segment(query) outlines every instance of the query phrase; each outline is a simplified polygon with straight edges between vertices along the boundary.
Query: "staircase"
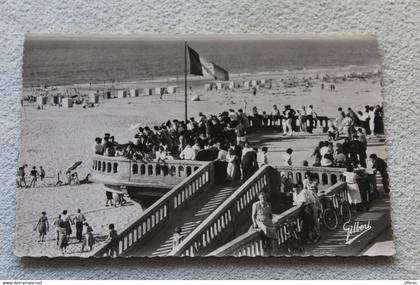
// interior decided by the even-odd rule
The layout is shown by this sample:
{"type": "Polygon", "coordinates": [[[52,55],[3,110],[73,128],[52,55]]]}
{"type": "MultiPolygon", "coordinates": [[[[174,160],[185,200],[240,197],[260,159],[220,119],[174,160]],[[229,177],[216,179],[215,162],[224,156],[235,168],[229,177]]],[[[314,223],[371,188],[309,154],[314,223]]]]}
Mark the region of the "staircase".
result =
{"type": "Polygon", "coordinates": [[[200,199],[196,199],[195,203],[183,209],[183,211],[174,219],[172,224],[154,233],[154,238],[146,241],[135,246],[130,250],[124,253],[124,256],[166,256],[172,249],[172,236],[176,227],[180,227],[182,230],[182,234],[185,238],[221,204],[238,188],[239,184],[236,184],[231,186],[216,186],[207,192],[200,195],[200,199]]]}

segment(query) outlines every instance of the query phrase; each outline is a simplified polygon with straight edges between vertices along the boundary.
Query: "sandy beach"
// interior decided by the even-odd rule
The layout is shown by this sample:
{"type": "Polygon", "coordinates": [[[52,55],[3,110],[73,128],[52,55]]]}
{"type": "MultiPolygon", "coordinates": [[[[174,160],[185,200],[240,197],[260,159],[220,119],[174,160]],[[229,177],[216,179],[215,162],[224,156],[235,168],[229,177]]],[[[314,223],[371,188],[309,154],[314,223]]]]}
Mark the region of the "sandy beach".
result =
{"type": "MultiPolygon", "coordinates": [[[[61,254],[55,246],[55,230],[52,224],[54,218],[66,208],[73,215],[79,207],[85,212],[88,221],[93,227],[95,236],[102,241],[106,236],[108,223],[115,223],[118,232],[140,215],[141,207],[130,200],[128,205],[123,207],[105,207],[105,194],[103,185],[94,184],[54,187],[56,168],[63,171],[75,161],[83,161],[78,170],[79,178],[84,178],[91,167],[92,148],[95,137],[100,137],[107,133],[114,135],[117,142],[124,143],[133,138],[134,133],[128,129],[130,125],[138,123],[150,126],[172,119],[183,119],[184,109],[184,99],[183,86],[176,93],[164,95],[162,101],[158,95],[116,99],[102,100],[93,108],[84,108],[80,105],[76,105],[72,108],[61,108],[45,104],[43,110],[37,110],[35,103],[29,104],[25,102],[22,108],[21,139],[19,165],[28,164],[29,168],[43,166],[48,180],[35,188],[25,189],[17,188],[17,201],[16,252],[19,256],[56,256],[61,254]],[[37,243],[37,233],[32,230],[42,211],[46,211],[50,224],[50,232],[46,235],[47,242],[42,244],[37,243]]],[[[232,78],[233,82],[242,78],[273,78],[273,85],[271,89],[260,89],[255,97],[250,89],[240,89],[233,91],[217,91],[205,92],[203,81],[195,81],[193,95],[200,95],[200,101],[188,101],[188,117],[196,117],[200,111],[206,114],[216,114],[231,108],[236,110],[241,108],[250,114],[252,107],[256,106],[260,112],[265,111],[269,113],[275,103],[282,111],[284,105],[290,105],[295,109],[312,104],[316,113],[321,116],[335,117],[337,107],[350,107],[354,110],[363,110],[363,105],[374,105],[382,103],[380,77],[373,77],[364,81],[356,80],[337,83],[335,92],[321,90],[319,79],[309,91],[299,87],[285,89],[281,80],[286,78],[284,73],[249,75],[232,78]]],[[[142,87],[166,83],[172,85],[170,81],[119,83],[117,88],[142,87]]],[[[328,73],[326,71],[312,70],[296,72],[296,77],[328,73]]],[[[68,248],[69,254],[79,255],[81,244],[73,244],[68,248]]],[[[78,88],[105,89],[110,84],[98,84],[90,86],[87,84],[78,88]]],[[[297,155],[297,161],[309,159],[310,153],[303,152],[297,155]]],[[[57,91],[61,91],[75,86],[59,86],[57,91]]],[[[24,96],[29,94],[30,90],[25,88],[24,96]]],[[[341,73],[349,72],[345,68],[341,73]]],[[[288,77],[294,75],[289,72],[288,77]]]]}

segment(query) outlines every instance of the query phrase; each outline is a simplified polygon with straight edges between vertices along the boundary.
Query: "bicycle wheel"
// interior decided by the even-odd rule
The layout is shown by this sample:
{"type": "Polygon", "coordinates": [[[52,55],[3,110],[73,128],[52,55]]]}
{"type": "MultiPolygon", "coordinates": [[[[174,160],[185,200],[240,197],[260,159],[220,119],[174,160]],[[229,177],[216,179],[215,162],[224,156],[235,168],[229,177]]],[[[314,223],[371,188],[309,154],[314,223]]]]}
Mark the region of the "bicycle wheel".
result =
{"type": "Polygon", "coordinates": [[[341,215],[343,224],[350,222],[352,217],[352,214],[350,206],[348,202],[343,202],[341,206],[341,215]]]}
{"type": "Polygon", "coordinates": [[[332,231],[336,229],[337,229],[339,220],[337,214],[334,209],[330,208],[326,208],[323,213],[322,216],[323,225],[329,230],[332,231]]]}

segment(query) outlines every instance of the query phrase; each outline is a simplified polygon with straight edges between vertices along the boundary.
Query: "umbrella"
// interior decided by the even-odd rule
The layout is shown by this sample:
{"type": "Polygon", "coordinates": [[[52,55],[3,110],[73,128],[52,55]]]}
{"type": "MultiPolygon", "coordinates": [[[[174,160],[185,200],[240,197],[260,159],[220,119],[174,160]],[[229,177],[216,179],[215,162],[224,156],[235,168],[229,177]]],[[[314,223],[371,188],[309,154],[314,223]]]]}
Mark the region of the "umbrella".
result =
{"type": "Polygon", "coordinates": [[[143,126],[142,125],[141,123],[136,123],[138,124],[132,124],[129,126],[129,130],[132,131],[138,131],[139,127],[143,126]]]}
{"type": "Polygon", "coordinates": [[[73,170],[74,170],[83,163],[81,162],[83,161],[77,161],[73,163],[66,171],[66,173],[68,173],[73,170]]]}

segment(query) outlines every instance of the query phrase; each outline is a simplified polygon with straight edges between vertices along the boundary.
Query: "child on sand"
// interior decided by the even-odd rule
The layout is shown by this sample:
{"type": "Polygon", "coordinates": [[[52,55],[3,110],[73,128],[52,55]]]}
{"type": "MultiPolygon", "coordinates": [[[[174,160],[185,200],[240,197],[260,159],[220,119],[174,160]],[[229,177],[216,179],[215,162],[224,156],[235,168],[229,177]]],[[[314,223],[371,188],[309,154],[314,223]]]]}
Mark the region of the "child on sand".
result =
{"type": "Polygon", "coordinates": [[[92,233],[93,231],[92,227],[86,222],[84,224],[85,228],[86,226],[86,231],[84,237],[83,243],[82,245],[81,252],[84,252],[84,248],[88,246],[89,247],[89,251],[91,251],[93,247],[94,242],[94,238],[92,233]]]}

